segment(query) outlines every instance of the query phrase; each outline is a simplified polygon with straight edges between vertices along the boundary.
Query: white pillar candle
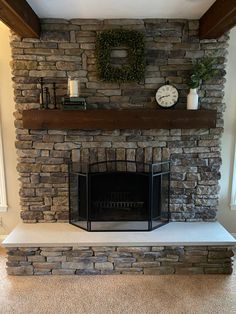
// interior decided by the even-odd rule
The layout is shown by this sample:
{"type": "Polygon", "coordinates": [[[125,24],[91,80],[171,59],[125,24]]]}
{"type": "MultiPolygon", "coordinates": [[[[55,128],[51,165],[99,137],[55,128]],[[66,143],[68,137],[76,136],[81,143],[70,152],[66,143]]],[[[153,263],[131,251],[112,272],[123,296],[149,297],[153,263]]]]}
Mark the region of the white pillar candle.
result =
{"type": "Polygon", "coordinates": [[[70,80],[69,83],[69,87],[70,97],[77,97],[79,96],[78,81],[79,80],[74,79],[76,80],[70,80]]]}

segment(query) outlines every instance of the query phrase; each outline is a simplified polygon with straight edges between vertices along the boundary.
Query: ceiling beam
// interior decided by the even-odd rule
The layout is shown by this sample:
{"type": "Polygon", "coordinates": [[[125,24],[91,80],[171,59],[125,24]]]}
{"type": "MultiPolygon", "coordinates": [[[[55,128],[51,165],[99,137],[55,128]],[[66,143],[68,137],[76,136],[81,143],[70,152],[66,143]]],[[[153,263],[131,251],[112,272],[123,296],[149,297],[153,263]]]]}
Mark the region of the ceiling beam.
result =
{"type": "Polygon", "coordinates": [[[199,31],[200,39],[213,39],[219,37],[236,25],[236,0],[216,0],[213,4],[208,10],[200,19],[199,31]]]}
{"type": "Polygon", "coordinates": [[[0,0],[0,18],[9,28],[22,37],[33,38],[40,38],[40,21],[38,17],[27,2],[26,0],[0,0]]]}

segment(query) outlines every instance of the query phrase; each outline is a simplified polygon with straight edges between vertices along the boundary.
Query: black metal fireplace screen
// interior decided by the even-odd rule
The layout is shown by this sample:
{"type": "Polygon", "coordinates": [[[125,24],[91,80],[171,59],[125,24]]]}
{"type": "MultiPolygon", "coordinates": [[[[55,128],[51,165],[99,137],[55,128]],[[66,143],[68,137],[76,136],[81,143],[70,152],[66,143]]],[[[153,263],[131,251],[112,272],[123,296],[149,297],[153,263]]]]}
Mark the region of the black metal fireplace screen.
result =
{"type": "Polygon", "coordinates": [[[70,223],[86,230],[91,231],[149,231],[161,226],[169,221],[169,193],[170,171],[170,161],[155,163],[144,163],[133,161],[115,161],[107,161],[90,164],[78,163],[73,162],[69,164],[69,199],[70,223]]]}

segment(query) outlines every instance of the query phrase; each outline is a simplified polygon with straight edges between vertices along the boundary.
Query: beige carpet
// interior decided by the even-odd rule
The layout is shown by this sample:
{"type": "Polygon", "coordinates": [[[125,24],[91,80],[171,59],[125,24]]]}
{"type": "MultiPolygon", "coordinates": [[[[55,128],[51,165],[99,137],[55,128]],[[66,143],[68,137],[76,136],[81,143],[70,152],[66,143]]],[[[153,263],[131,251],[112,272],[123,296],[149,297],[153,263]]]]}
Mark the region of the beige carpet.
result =
{"type": "Polygon", "coordinates": [[[93,314],[124,313],[135,314],[164,313],[162,314],[175,313],[187,314],[198,313],[204,314],[211,313],[228,313],[226,314],[236,313],[236,274],[231,276],[221,275],[205,275],[185,276],[181,275],[155,276],[59,276],[21,277],[7,277],[5,269],[5,254],[4,250],[0,248],[0,314],[13,314],[17,313],[31,314],[38,313],[46,314],[50,313],[61,314],[75,314],[86,313],[93,314]]]}

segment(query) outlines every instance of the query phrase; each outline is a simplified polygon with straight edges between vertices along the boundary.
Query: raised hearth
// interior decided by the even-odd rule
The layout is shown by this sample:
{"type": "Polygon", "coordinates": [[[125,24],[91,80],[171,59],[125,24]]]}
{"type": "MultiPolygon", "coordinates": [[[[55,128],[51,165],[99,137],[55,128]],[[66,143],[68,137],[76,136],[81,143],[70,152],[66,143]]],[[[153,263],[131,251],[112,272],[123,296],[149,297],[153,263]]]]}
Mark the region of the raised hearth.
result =
{"type": "Polygon", "coordinates": [[[161,228],[148,232],[110,232],[109,235],[105,232],[90,233],[69,224],[52,224],[48,223],[40,224],[19,224],[15,229],[5,240],[2,245],[8,249],[8,257],[7,270],[9,275],[64,275],[83,274],[87,275],[108,274],[153,274],[157,275],[164,274],[230,274],[232,270],[232,249],[236,244],[236,240],[217,222],[186,223],[176,222],[171,222],[161,228]]]}
{"type": "Polygon", "coordinates": [[[108,234],[105,232],[89,233],[84,230],[71,225],[68,223],[60,223],[56,224],[46,223],[30,224],[20,223],[9,235],[3,242],[3,246],[7,247],[47,247],[52,246],[56,247],[71,246],[75,247],[78,246],[148,246],[220,246],[236,246],[236,239],[218,222],[171,222],[160,228],[156,229],[150,232],[111,232],[108,234]]]}

